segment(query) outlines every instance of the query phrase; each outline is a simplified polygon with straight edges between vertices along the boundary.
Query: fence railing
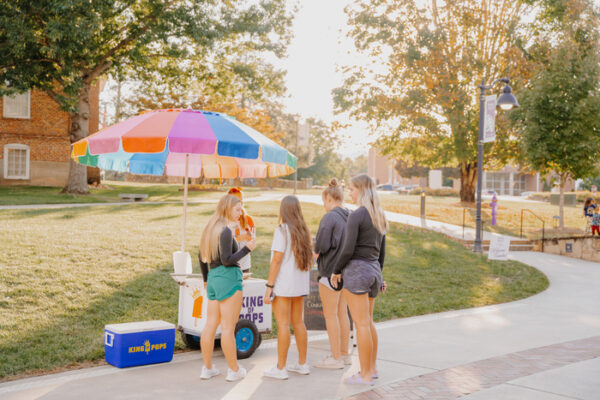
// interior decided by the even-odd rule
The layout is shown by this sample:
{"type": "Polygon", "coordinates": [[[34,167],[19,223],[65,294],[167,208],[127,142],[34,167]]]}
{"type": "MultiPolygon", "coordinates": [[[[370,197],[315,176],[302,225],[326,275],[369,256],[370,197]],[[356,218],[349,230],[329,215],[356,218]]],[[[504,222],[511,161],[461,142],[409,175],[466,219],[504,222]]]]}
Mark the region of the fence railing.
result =
{"type": "Polygon", "coordinates": [[[528,212],[540,221],[541,221],[542,225],[542,238],[541,242],[542,252],[544,251],[545,228],[545,222],[542,218],[537,215],[532,211],[528,209],[521,209],[520,231],[520,238],[523,238],[523,226],[524,212],[528,212]]]}

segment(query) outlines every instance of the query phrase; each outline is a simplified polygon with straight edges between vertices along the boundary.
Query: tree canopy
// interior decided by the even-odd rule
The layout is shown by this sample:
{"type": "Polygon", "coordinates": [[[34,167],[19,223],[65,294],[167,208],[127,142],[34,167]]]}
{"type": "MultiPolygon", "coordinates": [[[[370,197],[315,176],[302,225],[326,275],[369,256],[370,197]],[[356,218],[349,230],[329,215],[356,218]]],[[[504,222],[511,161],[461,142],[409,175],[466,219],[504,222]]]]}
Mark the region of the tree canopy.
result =
{"type": "MultiPolygon", "coordinates": [[[[217,78],[211,84],[236,90],[240,82],[260,83],[265,71],[272,77],[273,67],[256,62],[264,52],[282,56],[290,39],[291,16],[284,0],[267,0],[249,3],[242,0],[104,0],[100,1],[78,0],[0,0],[0,82],[9,82],[0,88],[0,94],[9,94],[34,88],[43,91],[58,102],[63,109],[71,113],[71,141],[75,141],[89,135],[89,88],[101,75],[118,70],[133,71],[141,77],[145,74],[160,74],[164,79],[176,82],[193,74],[202,75],[206,82],[212,76],[217,78]],[[223,79],[228,74],[230,81],[223,79]]],[[[84,193],[88,191],[85,179],[85,169],[72,162],[67,191],[84,193]]],[[[249,93],[255,93],[250,86],[249,93]]]]}
{"type": "MultiPolygon", "coordinates": [[[[370,56],[373,64],[365,66],[349,66],[345,68],[346,78],[343,86],[334,90],[334,99],[338,112],[349,112],[353,117],[370,121],[379,138],[375,145],[384,153],[411,163],[417,162],[425,167],[459,166],[461,170],[461,198],[465,201],[474,201],[477,164],[476,160],[478,131],[478,86],[483,77],[488,83],[494,78],[508,76],[517,89],[529,78],[528,60],[524,51],[526,30],[523,18],[533,7],[520,1],[426,0],[361,0],[348,10],[351,31],[357,50],[370,56]]],[[[517,156],[518,146],[505,118],[501,116],[496,122],[498,134],[496,142],[486,145],[486,162],[492,166],[500,166],[517,156]]]]}

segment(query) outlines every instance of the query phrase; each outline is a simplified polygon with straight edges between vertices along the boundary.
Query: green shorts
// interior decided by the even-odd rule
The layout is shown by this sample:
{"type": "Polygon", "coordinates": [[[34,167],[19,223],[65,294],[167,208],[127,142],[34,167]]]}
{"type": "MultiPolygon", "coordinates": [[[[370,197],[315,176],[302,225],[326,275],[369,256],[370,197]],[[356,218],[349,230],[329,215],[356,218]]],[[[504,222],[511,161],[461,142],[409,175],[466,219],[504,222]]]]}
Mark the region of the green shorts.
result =
{"type": "Polygon", "coordinates": [[[226,267],[222,265],[209,271],[207,281],[207,295],[209,300],[215,300],[222,301],[232,296],[238,290],[243,291],[242,282],[243,273],[239,267],[226,267]]]}

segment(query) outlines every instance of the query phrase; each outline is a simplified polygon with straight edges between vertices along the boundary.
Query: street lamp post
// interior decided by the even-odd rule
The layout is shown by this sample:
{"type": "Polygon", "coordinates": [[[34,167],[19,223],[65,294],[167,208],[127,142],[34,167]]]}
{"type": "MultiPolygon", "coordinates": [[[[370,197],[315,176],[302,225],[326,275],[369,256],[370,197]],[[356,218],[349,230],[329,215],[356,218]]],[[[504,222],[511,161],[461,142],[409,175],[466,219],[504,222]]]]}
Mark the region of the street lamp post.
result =
{"type": "Polygon", "coordinates": [[[479,87],[480,91],[480,102],[478,140],[477,178],[477,185],[476,189],[477,193],[476,220],[476,234],[473,251],[478,253],[482,253],[482,222],[481,213],[482,191],[482,178],[483,156],[484,149],[483,144],[484,136],[484,128],[485,104],[486,90],[492,89],[496,83],[501,82],[505,84],[502,95],[496,101],[497,106],[504,110],[509,110],[519,106],[518,101],[512,93],[512,89],[509,85],[510,81],[508,78],[501,78],[496,80],[489,86],[485,86],[485,79],[482,79],[482,83],[479,87]]]}

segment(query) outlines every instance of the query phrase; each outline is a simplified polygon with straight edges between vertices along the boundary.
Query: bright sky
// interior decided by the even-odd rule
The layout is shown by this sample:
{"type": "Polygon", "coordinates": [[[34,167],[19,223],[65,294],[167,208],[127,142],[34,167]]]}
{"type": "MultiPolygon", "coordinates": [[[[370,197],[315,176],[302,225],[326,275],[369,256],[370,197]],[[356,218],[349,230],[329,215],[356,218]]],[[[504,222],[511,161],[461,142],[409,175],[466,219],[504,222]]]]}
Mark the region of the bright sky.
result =
{"type": "MultiPolygon", "coordinates": [[[[303,117],[316,117],[330,123],[336,119],[343,123],[351,123],[348,119],[340,115],[334,115],[331,90],[341,85],[343,80],[342,72],[336,72],[336,67],[358,62],[360,58],[354,51],[352,40],[347,38],[340,30],[347,31],[347,18],[343,8],[353,0],[302,0],[300,9],[295,18],[293,27],[294,37],[288,49],[288,58],[278,65],[287,72],[286,80],[289,97],[283,101],[289,112],[299,114],[303,117]]],[[[340,154],[353,157],[369,152],[367,143],[373,140],[367,133],[365,124],[353,122],[352,126],[340,132],[345,138],[340,154]]]]}

